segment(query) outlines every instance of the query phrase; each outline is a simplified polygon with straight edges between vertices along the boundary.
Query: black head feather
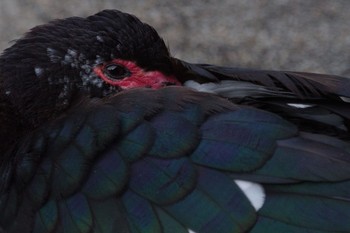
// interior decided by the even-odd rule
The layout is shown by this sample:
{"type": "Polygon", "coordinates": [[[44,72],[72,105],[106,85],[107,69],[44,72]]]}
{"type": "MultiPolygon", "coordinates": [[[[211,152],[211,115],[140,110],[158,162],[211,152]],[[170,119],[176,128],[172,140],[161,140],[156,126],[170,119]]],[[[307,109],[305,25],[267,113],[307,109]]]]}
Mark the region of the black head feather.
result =
{"type": "Polygon", "coordinates": [[[10,105],[14,106],[26,123],[35,126],[64,109],[71,104],[72,99],[83,92],[91,96],[98,95],[106,95],[114,92],[115,88],[106,84],[92,72],[93,67],[99,64],[116,58],[134,61],[139,66],[147,70],[161,70],[166,72],[170,69],[166,66],[169,53],[163,41],[152,27],[143,23],[134,16],[114,10],[106,10],[86,18],[73,17],[54,21],[34,28],[12,46],[4,51],[0,59],[1,91],[4,98],[8,100],[10,105]]]}

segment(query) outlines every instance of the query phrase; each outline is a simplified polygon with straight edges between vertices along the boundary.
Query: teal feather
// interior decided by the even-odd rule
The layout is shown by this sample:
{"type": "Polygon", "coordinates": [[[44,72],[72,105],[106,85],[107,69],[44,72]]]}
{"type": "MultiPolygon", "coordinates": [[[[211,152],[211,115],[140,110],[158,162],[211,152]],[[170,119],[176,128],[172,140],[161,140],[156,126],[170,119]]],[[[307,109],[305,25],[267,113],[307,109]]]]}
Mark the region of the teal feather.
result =
{"type": "Polygon", "coordinates": [[[202,135],[202,140],[195,152],[191,155],[191,159],[196,163],[210,167],[236,172],[247,172],[262,166],[271,156],[276,146],[276,140],[286,138],[295,135],[297,131],[295,127],[277,116],[272,115],[265,112],[247,108],[243,108],[232,112],[221,114],[207,120],[201,127],[202,135]],[[216,156],[211,155],[216,154],[216,156]]]}
{"type": "Polygon", "coordinates": [[[149,123],[145,122],[144,123],[138,126],[125,136],[122,140],[118,141],[116,149],[121,156],[127,161],[132,162],[136,160],[145,155],[146,151],[147,153],[151,147],[152,146],[155,139],[155,135],[154,131],[149,123]]]}
{"type": "Polygon", "coordinates": [[[72,140],[76,134],[77,134],[85,120],[85,116],[76,116],[75,114],[68,117],[67,118],[69,119],[62,119],[51,127],[45,126],[49,128],[46,131],[49,137],[48,144],[50,145],[47,152],[49,156],[53,156],[63,151],[72,140]]]}
{"type": "Polygon", "coordinates": [[[85,196],[81,194],[77,194],[65,200],[59,201],[59,211],[60,215],[61,225],[63,232],[78,233],[86,233],[91,232],[93,224],[92,218],[92,214],[90,211],[90,207],[87,200],[85,196]]]}
{"type": "Polygon", "coordinates": [[[72,194],[77,191],[80,186],[81,182],[88,172],[88,168],[86,165],[86,159],[82,153],[73,145],[68,147],[60,154],[55,159],[53,163],[55,168],[53,171],[52,177],[53,189],[53,193],[60,195],[67,196],[72,194]]]}
{"type": "Polygon", "coordinates": [[[321,231],[308,228],[300,227],[292,225],[272,219],[263,217],[259,217],[259,218],[253,229],[250,230],[249,233],[332,233],[329,231],[321,231]]]}
{"type": "MultiPolygon", "coordinates": [[[[171,205],[165,207],[165,209],[169,214],[173,216],[179,221],[195,232],[211,232],[215,231],[224,233],[221,228],[219,228],[217,224],[214,229],[208,226],[212,222],[216,224],[215,220],[220,214],[220,207],[206,195],[202,192],[196,189],[184,198],[178,201],[171,205]]],[[[222,218],[221,221],[226,223],[230,220],[222,218]]]]}
{"type": "Polygon", "coordinates": [[[348,178],[350,173],[350,154],[340,148],[311,140],[298,137],[294,137],[286,140],[281,140],[277,142],[277,147],[271,159],[260,169],[255,172],[256,174],[263,175],[272,175],[278,177],[298,180],[315,181],[340,181],[348,178]]]}
{"type": "Polygon", "coordinates": [[[167,212],[185,225],[192,230],[196,232],[206,233],[213,232],[229,233],[234,232],[242,232],[234,221],[228,216],[226,212],[222,211],[222,207],[220,206],[213,200],[204,192],[199,190],[200,189],[196,189],[189,194],[183,199],[176,202],[168,206],[164,207],[167,212]]]}
{"type": "Polygon", "coordinates": [[[33,233],[41,233],[52,232],[59,224],[59,216],[57,203],[52,200],[47,202],[44,206],[40,208],[40,210],[36,213],[33,233]]]}
{"type": "Polygon", "coordinates": [[[141,160],[133,164],[131,170],[129,185],[132,190],[144,197],[158,204],[168,204],[179,200],[183,198],[193,189],[196,181],[196,173],[192,164],[187,158],[163,160],[165,159],[148,158],[150,157],[141,160]]]}
{"type": "Polygon", "coordinates": [[[160,208],[156,208],[156,212],[162,227],[162,233],[188,233],[188,229],[186,228],[182,225],[173,217],[160,208]]]}
{"type": "Polygon", "coordinates": [[[174,203],[166,206],[164,208],[168,213],[196,232],[218,232],[225,233],[238,232],[246,232],[254,223],[256,218],[255,211],[245,196],[235,184],[225,175],[209,169],[199,168],[198,186],[189,194],[185,198],[174,203]]]}
{"type": "Polygon", "coordinates": [[[170,158],[183,156],[188,154],[195,149],[199,141],[199,133],[197,128],[190,122],[177,114],[167,112],[159,114],[151,120],[152,127],[155,129],[156,139],[149,153],[150,156],[165,158],[170,158]]]}
{"type": "Polygon", "coordinates": [[[47,198],[49,194],[49,183],[48,178],[42,170],[43,169],[39,168],[33,178],[32,182],[29,183],[25,191],[27,198],[31,200],[32,203],[35,208],[39,208],[45,201],[47,198]]]}
{"type": "Polygon", "coordinates": [[[333,199],[326,197],[307,195],[298,195],[281,192],[268,192],[264,205],[259,211],[259,214],[265,217],[273,219],[293,225],[310,229],[333,232],[350,232],[350,224],[347,224],[348,219],[350,219],[350,202],[347,200],[333,199]]]}
{"type": "Polygon", "coordinates": [[[122,197],[122,201],[125,208],[126,215],[128,219],[129,224],[132,230],[130,231],[133,233],[161,233],[162,229],[157,216],[148,200],[141,197],[131,191],[126,191],[122,197]]]}
{"type": "Polygon", "coordinates": [[[118,152],[112,147],[109,151],[105,152],[103,156],[96,161],[95,162],[94,166],[92,166],[90,174],[81,191],[91,198],[98,199],[105,198],[116,195],[123,189],[127,182],[128,174],[128,168],[126,164],[123,159],[119,156],[118,152]]]}
{"type": "Polygon", "coordinates": [[[102,106],[99,106],[98,109],[92,109],[87,116],[86,122],[85,124],[90,126],[94,131],[94,143],[98,149],[102,149],[112,141],[118,135],[120,128],[120,122],[118,121],[119,115],[116,109],[111,106],[106,105],[102,106]]]}
{"type": "Polygon", "coordinates": [[[126,213],[123,205],[120,200],[113,197],[108,198],[101,200],[89,200],[89,205],[92,212],[94,221],[93,223],[94,229],[94,233],[116,233],[114,232],[123,233],[130,233],[130,227],[127,221],[126,213]]]}
{"type": "Polygon", "coordinates": [[[85,125],[78,133],[74,139],[74,143],[76,147],[80,152],[80,153],[84,154],[84,157],[89,160],[92,160],[96,154],[97,149],[96,140],[95,141],[96,135],[96,129],[94,129],[90,126],[89,125],[85,125]]]}
{"type": "Polygon", "coordinates": [[[119,113],[120,127],[120,131],[124,134],[128,133],[129,132],[135,128],[141,123],[144,121],[144,117],[146,113],[142,111],[142,112],[135,111],[132,111],[128,112],[123,112],[119,113]]]}
{"type": "Polygon", "coordinates": [[[185,119],[193,124],[198,126],[205,121],[206,115],[205,111],[204,111],[203,107],[196,104],[191,103],[187,103],[180,111],[176,113],[180,115],[185,119]]]}
{"type": "Polygon", "coordinates": [[[251,226],[255,222],[256,218],[256,212],[250,202],[245,195],[237,185],[225,174],[212,169],[209,169],[200,167],[197,169],[199,175],[198,184],[198,188],[210,196],[212,200],[215,200],[217,204],[221,207],[221,211],[226,213],[230,218],[236,225],[240,230],[236,232],[243,232],[251,226]]]}
{"type": "Polygon", "coordinates": [[[105,107],[95,112],[90,112],[87,116],[87,118],[84,123],[76,133],[73,138],[70,139],[71,141],[80,153],[84,154],[84,157],[88,160],[94,159],[94,156],[96,156],[98,151],[104,148],[105,145],[109,143],[118,135],[119,129],[119,123],[118,118],[118,114],[114,108],[110,107],[105,107]]]}
{"type": "Polygon", "coordinates": [[[40,157],[42,153],[46,150],[47,142],[46,138],[40,134],[35,134],[27,138],[22,142],[25,145],[18,149],[16,155],[17,159],[16,176],[16,183],[17,181],[19,186],[22,182],[22,186],[23,185],[27,184],[32,178],[36,170],[41,159],[40,157]]]}

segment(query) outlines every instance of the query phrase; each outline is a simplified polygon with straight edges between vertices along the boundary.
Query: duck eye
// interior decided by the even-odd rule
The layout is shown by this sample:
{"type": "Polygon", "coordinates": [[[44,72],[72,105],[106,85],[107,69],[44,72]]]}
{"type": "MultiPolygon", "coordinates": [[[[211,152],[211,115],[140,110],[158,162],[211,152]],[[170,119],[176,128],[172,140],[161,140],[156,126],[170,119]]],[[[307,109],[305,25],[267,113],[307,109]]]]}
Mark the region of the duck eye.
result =
{"type": "Polygon", "coordinates": [[[130,71],[128,69],[121,65],[117,64],[108,64],[110,65],[106,65],[104,69],[104,73],[108,76],[108,78],[116,80],[122,79],[131,75],[130,71]]]}

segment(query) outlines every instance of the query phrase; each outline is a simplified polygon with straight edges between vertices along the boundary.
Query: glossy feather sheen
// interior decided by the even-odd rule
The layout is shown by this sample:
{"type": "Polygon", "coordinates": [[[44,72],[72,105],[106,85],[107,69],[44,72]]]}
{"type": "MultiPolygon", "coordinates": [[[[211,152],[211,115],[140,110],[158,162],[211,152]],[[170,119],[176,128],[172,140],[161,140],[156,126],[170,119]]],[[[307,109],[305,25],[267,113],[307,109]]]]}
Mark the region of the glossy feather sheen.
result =
{"type": "Polygon", "coordinates": [[[350,216],[349,178],[349,146],[347,142],[332,138],[313,140],[314,135],[305,133],[302,137],[294,125],[271,113],[247,107],[239,107],[216,96],[174,87],[155,91],[143,89],[123,92],[105,101],[86,103],[84,113],[73,109],[67,116],[46,125],[33,133],[31,140],[23,139],[27,146],[15,155],[19,162],[13,169],[17,181],[9,184],[9,189],[1,194],[1,226],[8,232],[68,232],[143,232],[147,233],[168,232],[186,232],[188,228],[195,232],[222,232],[226,233],[263,232],[271,228],[271,232],[281,229],[291,232],[307,230],[311,232],[345,232],[350,230],[344,223],[350,216]],[[286,186],[274,184],[264,185],[267,199],[258,213],[240,188],[233,182],[232,177],[239,174],[246,180],[254,181],[253,176],[270,177],[293,180],[295,184],[286,186]],[[22,221],[32,222],[33,229],[19,227],[22,221]],[[33,217],[24,220],[19,211],[23,211],[33,217]],[[322,183],[299,183],[304,180],[318,181],[322,183]],[[132,109],[125,103],[134,98],[132,109]],[[155,100],[151,102],[136,101],[141,98],[155,100]],[[274,226],[263,227],[273,222],[274,226]],[[214,101],[216,105],[205,105],[214,101]],[[138,117],[134,117],[136,113],[143,113],[138,117]],[[176,102],[171,100],[176,95],[176,102]]]}

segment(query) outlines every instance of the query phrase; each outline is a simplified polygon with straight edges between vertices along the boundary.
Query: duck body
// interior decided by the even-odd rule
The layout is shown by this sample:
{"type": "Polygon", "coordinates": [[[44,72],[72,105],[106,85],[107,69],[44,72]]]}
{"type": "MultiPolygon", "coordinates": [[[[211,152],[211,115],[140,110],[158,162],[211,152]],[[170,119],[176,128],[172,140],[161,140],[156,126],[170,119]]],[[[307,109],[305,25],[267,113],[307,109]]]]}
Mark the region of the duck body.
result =
{"type": "Polygon", "coordinates": [[[231,233],[298,232],[319,233],[350,232],[350,188],[349,79],[344,77],[297,72],[257,70],[188,63],[172,57],[154,29],[131,15],[113,10],[107,10],[86,18],[75,17],[51,22],[33,29],[0,56],[0,120],[4,123],[0,132],[1,146],[0,181],[0,230],[10,233],[113,233],[117,232],[160,233],[210,232],[231,233]]]}

